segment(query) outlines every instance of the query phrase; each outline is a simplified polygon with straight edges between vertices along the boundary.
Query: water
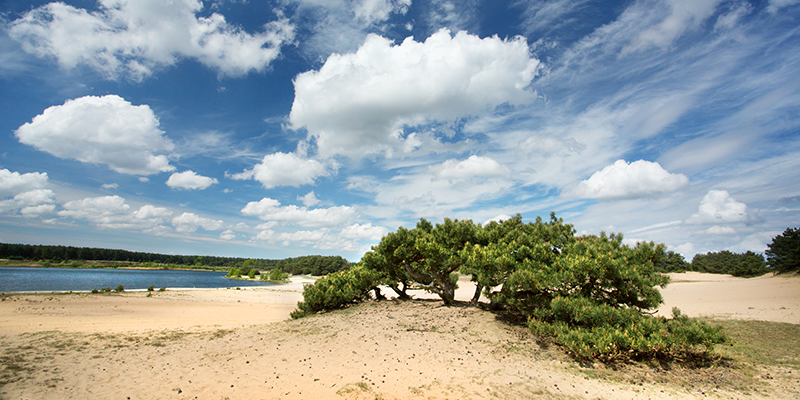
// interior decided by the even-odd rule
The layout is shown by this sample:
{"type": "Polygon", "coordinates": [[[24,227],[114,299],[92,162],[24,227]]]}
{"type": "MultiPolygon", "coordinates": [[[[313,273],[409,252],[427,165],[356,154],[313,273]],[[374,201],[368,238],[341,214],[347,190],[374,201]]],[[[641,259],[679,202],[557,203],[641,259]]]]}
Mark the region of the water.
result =
{"type": "Polygon", "coordinates": [[[88,291],[110,287],[115,290],[121,283],[126,290],[139,289],[146,289],[152,285],[156,290],[162,287],[171,288],[217,288],[263,286],[274,284],[269,282],[263,282],[225,279],[226,272],[206,271],[158,270],[98,269],[47,268],[23,267],[1,267],[0,272],[0,292],[47,291],[88,291]]]}

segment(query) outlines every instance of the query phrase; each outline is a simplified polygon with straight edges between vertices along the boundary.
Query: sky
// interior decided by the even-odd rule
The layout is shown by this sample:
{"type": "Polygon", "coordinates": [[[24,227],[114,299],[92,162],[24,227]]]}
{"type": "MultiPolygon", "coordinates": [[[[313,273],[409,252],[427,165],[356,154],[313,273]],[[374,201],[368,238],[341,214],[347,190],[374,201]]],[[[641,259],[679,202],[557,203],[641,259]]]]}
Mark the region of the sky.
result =
{"type": "Polygon", "coordinates": [[[110,248],[159,253],[278,259],[310,254],[339,255],[355,262],[387,233],[420,220],[468,219],[481,224],[519,214],[528,222],[555,212],[581,234],[622,232],[626,243],[659,242],[687,257],[710,251],[763,252],[774,236],[800,224],[800,0],[654,0],[612,1],[566,0],[271,0],[67,0],[60,2],[4,0],[0,5],[0,242],[110,248]]]}

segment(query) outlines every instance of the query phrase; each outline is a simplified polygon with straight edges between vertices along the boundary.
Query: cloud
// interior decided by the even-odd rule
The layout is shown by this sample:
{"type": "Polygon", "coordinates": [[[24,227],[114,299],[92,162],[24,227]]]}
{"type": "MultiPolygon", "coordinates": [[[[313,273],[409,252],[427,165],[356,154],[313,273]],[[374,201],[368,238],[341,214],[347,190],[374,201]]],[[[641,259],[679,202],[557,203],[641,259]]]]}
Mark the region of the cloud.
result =
{"type": "Polygon", "coordinates": [[[167,218],[173,214],[171,210],[161,207],[156,207],[152,205],[144,205],[138,210],[134,213],[134,218],[141,220],[161,220],[167,218]]]}
{"type": "Polygon", "coordinates": [[[232,230],[229,229],[224,231],[220,234],[220,238],[224,240],[232,240],[236,238],[236,233],[232,230]]]}
{"type": "Polygon", "coordinates": [[[177,232],[187,232],[189,233],[194,232],[201,227],[205,230],[210,231],[220,230],[224,227],[224,222],[220,220],[214,220],[199,216],[193,213],[184,212],[183,214],[172,219],[171,222],[177,232]]]}
{"type": "Polygon", "coordinates": [[[405,15],[412,1],[410,0],[285,0],[283,1],[297,7],[294,15],[295,19],[305,21],[304,26],[298,30],[298,41],[304,44],[298,49],[305,53],[309,59],[317,59],[321,57],[326,57],[333,53],[341,53],[355,51],[370,31],[385,31],[391,24],[386,22],[394,15],[405,15]]]}
{"type": "Polygon", "coordinates": [[[430,167],[430,169],[438,179],[456,179],[474,177],[490,177],[505,176],[509,174],[509,170],[491,158],[472,155],[467,160],[459,161],[452,159],[446,161],[442,164],[430,167]]]}
{"type": "Polygon", "coordinates": [[[486,225],[494,221],[495,222],[499,222],[497,223],[513,218],[509,215],[505,214],[500,214],[488,220],[486,220],[482,225],[486,225]]]}
{"type": "Polygon", "coordinates": [[[101,187],[104,189],[118,189],[119,185],[116,183],[112,183],[110,184],[103,184],[101,187]]]}
{"type": "Polygon", "coordinates": [[[726,227],[715,225],[703,231],[704,234],[711,235],[731,235],[736,233],[735,229],[731,227],[726,227]]]}
{"type": "Polygon", "coordinates": [[[48,182],[48,176],[46,172],[41,173],[36,172],[21,174],[15,171],[13,172],[7,169],[0,169],[0,198],[17,195],[17,194],[33,190],[44,188],[48,182]]]}
{"type": "Polygon", "coordinates": [[[63,105],[50,107],[16,130],[15,134],[21,143],[29,145],[63,159],[74,159],[85,163],[106,164],[113,170],[120,173],[133,175],[148,175],[174,170],[165,154],[170,152],[174,146],[159,128],[159,121],[148,105],[134,106],[117,95],[107,95],[102,97],[88,96],[66,101],[63,105]]]}
{"type": "Polygon", "coordinates": [[[279,186],[289,186],[298,187],[302,185],[310,185],[315,183],[315,179],[321,176],[328,176],[330,173],[323,164],[315,160],[303,158],[293,153],[287,153],[277,152],[277,153],[266,155],[259,164],[255,165],[253,168],[231,176],[235,180],[242,180],[253,179],[260,182],[264,188],[268,189],[279,186]]]}
{"type": "Polygon", "coordinates": [[[348,239],[359,239],[378,240],[390,232],[387,228],[380,226],[373,226],[370,222],[363,225],[356,223],[341,230],[341,236],[348,239]]]}
{"type": "Polygon", "coordinates": [[[262,220],[286,223],[309,227],[313,227],[332,226],[339,225],[355,217],[357,212],[351,207],[345,206],[341,206],[326,208],[309,209],[305,207],[298,207],[293,205],[285,206],[281,206],[279,201],[266,197],[257,202],[249,202],[241,211],[242,214],[248,216],[255,216],[262,220]]]}
{"type": "Polygon", "coordinates": [[[314,192],[314,191],[309,192],[309,193],[302,197],[298,195],[297,198],[299,200],[307,207],[311,207],[320,203],[320,200],[318,200],[314,192]]]}
{"type": "Polygon", "coordinates": [[[132,210],[122,197],[114,195],[100,197],[86,198],[65,203],[62,210],[57,213],[60,217],[67,217],[75,219],[85,219],[102,229],[123,229],[145,231],[162,232],[166,228],[161,225],[173,212],[166,208],[149,205],[145,205],[136,210],[132,210]]]}
{"type": "Polygon", "coordinates": [[[703,22],[713,14],[721,0],[666,0],[670,12],[660,23],[645,30],[638,35],[630,45],[623,50],[622,54],[647,49],[653,46],[663,48],[667,48],[679,37],[689,30],[698,29],[703,22]]]}
{"type": "Polygon", "coordinates": [[[100,73],[107,79],[117,79],[120,75],[138,81],[152,74],[154,69],[173,65],[183,58],[194,59],[224,76],[240,76],[253,71],[263,71],[280,53],[280,46],[293,40],[294,28],[285,18],[265,24],[261,32],[253,34],[245,32],[239,27],[228,24],[222,15],[214,13],[207,17],[196,16],[203,8],[202,2],[195,0],[100,0],[99,10],[91,12],[58,2],[44,5],[34,9],[9,24],[8,35],[21,43],[25,51],[40,57],[55,57],[62,68],[69,69],[85,64],[100,73]]]}
{"type": "Polygon", "coordinates": [[[314,242],[322,240],[326,235],[328,231],[325,229],[318,229],[320,230],[308,231],[303,231],[303,230],[291,232],[285,232],[277,233],[271,230],[265,230],[259,233],[256,237],[257,240],[261,240],[279,242],[293,242],[314,241],[314,242]]]}
{"type": "Polygon", "coordinates": [[[30,217],[38,217],[47,214],[52,214],[55,210],[55,195],[50,189],[38,189],[17,194],[11,199],[0,201],[0,213],[6,213],[15,211],[19,211],[23,216],[30,217]]]}
{"type": "Polygon", "coordinates": [[[520,152],[528,154],[535,154],[545,156],[549,156],[561,154],[579,153],[585,149],[587,145],[579,143],[575,138],[559,139],[548,136],[533,135],[528,137],[520,144],[518,148],[520,152]]]}
{"type": "Polygon", "coordinates": [[[580,198],[592,198],[606,200],[626,199],[647,197],[677,190],[689,184],[689,178],[682,174],[672,174],[662,168],[659,163],[642,160],[628,163],[624,160],[620,160],[596,172],[588,179],[579,183],[576,187],[566,190],[565,194],[580,198]]]}
{"type": "Polygon", "coordinates": [[[474,31],[480,28],[478,13],[480,5],[477,0],[431,0],[422,4],[424,22],[431,29],[439,29],[442,27],[455,31],[474,31]]]}
{"type": "Polygon", "coordinates": [[[405,14],[411,4],[411,0],[361,0],[354,3],[353,10],[356,18],[362,20],[368,24],[372,24],[376,22],[387,20],[392,13],[405,14]]]}
{"type": "Polygon", "coordinates": [[[179,173],[173,173],[166,182],[167,185],[172,188],[192,190],[193,189],[198,189],[203,190],[214,184],[218,183],[218,179],[197,175],[194,171],[189,170],[179,173]]]}
{"type": "Polygon", "coordinates": [[[669,246],[672,250],[677,252],[684,256],[687,260],[691,260],[695,253],[695,248],[694,244],[690,242],[683,243],[684,244],[676,246],[669,246]]]}
{"type": "Polygon", "coordinates": [[[295,97],[290,115],[291,126],[295,129],[306,128],[310,137],[316,138],[319,155],[326,156],[340,154],[355,158],[374,153],[407,147],[401,130],[405,126],[416,126],[435,121],[448,121],[482,112],[505,103],[518,104],[529,102],[534,94],[526,89],[538,71],[539,61],[532,58],[525,39],[520,37],[508,40],[495,37],[480,38],[462,31],[453,36],[444,28],[421,43],[410,37],[397,46],[384,37],[370,35],[356,53],[331,55],[320,69],[299,74],[295,79],[295,97]]]}
{"type": "Polygon", "coordinates": [[[767,9],[768,12],[774,14],[784,8],[792,6],[800,3],[800,0],[770,0],[767,9]]]}
{"type": "Polygon", "coordinates": [[[746,222],[748,218],[746,204],[737,201],[731,197],[727,191],[723,190],[710,190],[701,201],[698,212],[689,217],[686,221],[687,224],[725,224],[741,222],[746,222]]]}

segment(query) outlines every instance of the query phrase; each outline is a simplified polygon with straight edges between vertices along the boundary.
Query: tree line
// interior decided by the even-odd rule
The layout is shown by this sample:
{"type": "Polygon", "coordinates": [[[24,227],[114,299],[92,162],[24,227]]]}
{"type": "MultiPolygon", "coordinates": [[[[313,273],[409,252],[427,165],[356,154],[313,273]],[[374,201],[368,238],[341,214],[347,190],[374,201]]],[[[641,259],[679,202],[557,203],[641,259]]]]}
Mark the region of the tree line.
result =
{"type": "Polygon", "coordinates": [[[665,273],[672,272],[684,272],[689,271],[718,274],[728,274],[739,277],[752,277],[764,275],[769,272],[778,273],[796,272],[800,270],[800,228],[787,228],[782,234],[775,236],[765,252],[766,256],[750,251],[743,253],[736,253],[726,250],[694,255],[691,262],[687,262],[681,254],[673,251],[668,251],[657,265],[658,270],[665,273]]]}
{"type": "Polygon", "coordinates": [[[483,226],[468,220],[453,220],[446,218],[440,225],[421,219],[413,229],[400,228],[386,236],[353,267],[325,276],[304,288],[303,299],[292,314],[295,319],[315,313],[340,308],[366,300],[383,298],[382,287],[392,291],[401,299],[410,299],[409,289],[423,289],[439,296],[446,306],[454,303],[459,274],[469,275],[477,287],[471,302],[476,305],[482,294],[491,302],[484,307],[508,313],[525,322],[533,333],[561,345],[575,358],[611,362],[633,359],[694,359],[707,356],[713,346],[728,340],[720,328],[682,315],[674,308],[672,318],[654,317],[652,312],[664,301],[657,287],[664,287],[670,279],[656,268],[667,258],[664,244],[639,243],[634,246],[624,245],[622,234],[576,236],[574,228],[551,213],[548,223],[540,218],[525,224],[519,214],[501,222],[491,222],[483,226]]]}
{"type": "Polygon", "coordinates": [[[316,255],[304,256],[282,259],[252,259],[237,257],[203,256],[191,255],[171,255],[131,251],[116,249],[64,246],[15,244],[0,243],[0,258],[20,260],[66,262],[71,261],[99,261],[145,263],[191,267],[201,267],[238,268],[247,274],[251,269],[266,270],[280,269],[290,274],[324,275],[350,267],[351,263],[340,256],[326,256],[316,255]]]}

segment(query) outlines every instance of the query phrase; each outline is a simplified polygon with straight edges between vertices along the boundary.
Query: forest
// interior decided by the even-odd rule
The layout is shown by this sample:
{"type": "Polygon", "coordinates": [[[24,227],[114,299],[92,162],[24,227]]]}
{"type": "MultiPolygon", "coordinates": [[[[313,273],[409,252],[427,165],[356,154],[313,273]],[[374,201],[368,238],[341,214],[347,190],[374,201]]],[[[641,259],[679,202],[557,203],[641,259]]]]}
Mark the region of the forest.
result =
{"type": "Polygon", "coordinates": [[[280,269],[286,273],[293,274],[323,275],[341,270],[349,267],[352,264],[340,256],[330,256],[312,255],[281,259],[253,259],[234,257],[204,256],[190,255],[170,255],[113,249],[63,246],[15,244],[0,243],[0,258],[12,260],[22,260],[55,263],[74,262],[66,266],[85,266],[81,261],[99,261],[142,264],[156,268],[169,268],[174,267],[192,269],[225,269],[236,268],[248,270],[252,269],[267,270],[280,269]]]}

